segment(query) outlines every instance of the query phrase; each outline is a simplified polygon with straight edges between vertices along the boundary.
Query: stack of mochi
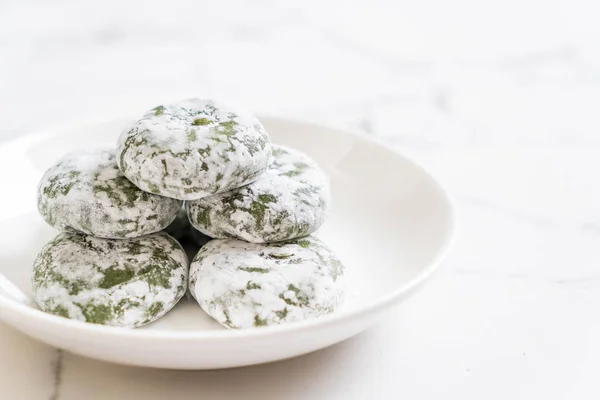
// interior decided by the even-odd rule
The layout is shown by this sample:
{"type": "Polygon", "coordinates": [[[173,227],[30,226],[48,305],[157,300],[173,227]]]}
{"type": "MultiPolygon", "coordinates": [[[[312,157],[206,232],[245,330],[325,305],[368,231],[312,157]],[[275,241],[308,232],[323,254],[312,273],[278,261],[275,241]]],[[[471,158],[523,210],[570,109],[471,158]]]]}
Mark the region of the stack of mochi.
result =
{"type": "Polygon", "coordinates": [[[67,154],[45,172],[38,187],[38,209],[45,221],[62,232],[45,246],[35,260],[32,283],[35,301],[42,310],[56,315],[92,323],[125,327],[138,327],[161,318],[183,297],[187,289],[205,312],[227,328],[249,328],[314,318],[331,312],[340,307],[344,296],[344,266],[321,240],[311,236],[324,222],[330,203],[329,179],[308,156],[294,149],[272,144],[264,128],[253,115],[208,99],[189,99],[177,103],[155,107],[123,131],[115,148],[101,148],[67,154]]]}

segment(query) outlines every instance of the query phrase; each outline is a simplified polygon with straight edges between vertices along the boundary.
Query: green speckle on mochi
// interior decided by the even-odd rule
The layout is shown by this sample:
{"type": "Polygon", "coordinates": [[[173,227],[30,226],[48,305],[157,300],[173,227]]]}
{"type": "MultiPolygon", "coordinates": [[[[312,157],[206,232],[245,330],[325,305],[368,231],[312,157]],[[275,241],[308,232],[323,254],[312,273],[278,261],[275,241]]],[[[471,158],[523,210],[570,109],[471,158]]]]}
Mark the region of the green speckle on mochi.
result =
{"type": "Polygon", "coordinates": [[[237,328],[232,322],[230,318],[229,313],[225,310],[223,310],[223,312],[225,316],[225,321],[223,322],[227,327],[235,329],[237,328]]]}
{"type": "Polygon", "coordinates": [[[65,288],[70,295],[77,295],[88,286],[85,282],[79,281],[72,281],[66,278],[64,275],[52,268],[53,259],[51,253],[44,253],[41,257],[40,261],[36,262],[36,266],[34,273],[33,280],[37,286],[45,286],[49,282],[54,282],[65,288]]]}
{"type": "Polygon", "coordinates": [[[268,142],[267,137],[263,135],[256,137],[251,136],[247,136],[241,141],[246,147],[251,155],[254,155],[265,148],[268,142]]]}
{"type": "Polygon", "coordinates": [[[242,202],[244,201],[244,197],[242,193],[236,192],[229,196],[224,198],[223,201],[226,205],[226,208],[232,212],[235,212],[238,208],[235,203],[238,202],[242,202]]]}
{"type": "Polygon", "coordinates": [[[49,198],[55,198],[59,196],[59,195],[66,196],[70,191],[76,182],[67,180],[68,176],[70,173],[65,174],[59,174],[49,179],[49,184],[43,188],[43,194],[49,198]]]}
{"type": "Polygon", "coordinates": [[[205,157],[210,156],[211,152],[211,147],[209,146],[204,147],[206,148],[201,149],[197,149],[197,152],[203,157],[205,157]]]}
{"type": "Polygon", "coordinates": [[[237,270],[244,271],[252,273],[261,273],[263,274],[271,272],[269,271],[271,270],[267,268],[253,267],[238,267],[237,270]]]}
{"type": "Polygon", "coordinates": [[[258,197],[258,201],[264,204],[273,203],[277,203],[277,199],[274,195],[270,194],[260,194],[258,197]]]}
{"type": "Polygon", "coordinates": [[[135,275],[134,269],[129,266],[125,265],[123,268],[111,267],[104,271],[104,276],[99,283],[98,287],[105,289],[113,287],[128,281],[132,279],[135,275]]]}
{"type": "Polygon", "coordinates": [[[129,241],[127,244],[127,248],[128,252],[132,255],[137,255],[141,254],[142,250],[145,247],[138,241],[129,241]]]}
{"type": "Polygon", "coordinates": [[[113,309],[115,314],[122,316],[124,313],[126,308],[137,307],[139,307],[141,304],[137,301],[129,299],[122,299],[115,305],[113,309]]]}
{"type": "Polygon", "coordinates": [[[311,243],[310,241],[305,239],[300,239],[302,240],[298,240],[296,243],[303,248],[309,248],[311,243]]]}
{"type": "Polygon", "coordinates": [[[268,325],[268,323],[267,319],[261,319],[257,313],[254,318],[254,325],[255,327],[266,326],[268,325]]]}
{"type": "Polygon", "coordinates": [[[219,123],[220,126],[224,128],[225,129],[219,130],[219,133],[224,135],[228,137],[230,137],[234,135],[234,128],[239,124],[235,121],[231,120],[230,121],[226,121],[219,123]]]}
{"type": "Polygon", "coordinates": [[[152,111],[153,111],[155,116],[159,116],[164,114],[165,108],[164,106],[160,105],[151,110],[152,111]]]}
{"type": "Polygon", "coordinates": [[[114,318],[114,314],[113,310],[110,306],[103,304],[87,304],[85,305],[77,303],[73,303],[79,307],[87,322],[99,324],[105,324],[110,321],[114,318]]]}
{"type": "Polygon", "coordinates": [[[329,265],[331,269],[331,275],[334,281],[337,281],[338,278],[343,275],[344,267],[340,260],[336,259],[337,258],[330,257],[329,260],[329,265]]]}
{"type": "Polygon", "coordinates": [[[134,129],[128,133],[128,136],[123,145],[123,148],[119,155],[120,166],[123,170],[127,170],[127,165],[125,161],[125,156],[128,150],[134,145],[139,147],[143,145],[148,144],[148,138],[144,135],[150,132],[146,129],[139,131],[138,129],[134,129]]]}
{"type": "Polygon", "coordinates": [[[268,255],[269,258],[278,260],[290,258],[291,257],[295,255],[293,254],[274,254],[272,253],[268,255]]]}
{"type": "Polygon", "coordinates": [[[283,310],[275,311],[275,314],[281,319],[285,319],[289,311],[288,310],[285,306],[283,310]]]}
{"type": "Polygon", "coordinates": [[[288,151],[281,147],[277,146],[272,148],[272,155],[274,156],[278,156],[288,154],[288,151]]]}
{"type": "Polygon", "coordinates": [[[294,191],[294,194],[298,196],[304,195],[308,195],[319,194],[319,189],[316,187],[312,185],[307,185],[307,186],[299,188],[294,191]]]}
{"type": "Polygon", "coordinates": [[[142,275],[142,280],[146,281],[150,286],[160,286],[166,288],[171,288],[170,278],[171,274],[167,268],[159,267],[155,265],[149,265],[140,271],[140,275],[142,275]]]}
{"type": "Polygon", "coordinates": [[[148,194],[142,191],[138,188],[125,177],[123,176],[118,176],[109,182],[95,184],[92,189],[94,194],[105,193],[116,205],[121,207],[125,206],[133,208],[138,200],[148,201],[148,194]]]}
{"type": "Polygon", "coordinates": [[[187,138],[188,141],[192,142],[196,140],[197,138],[196,132],[194,129],[190,129],[186,134],[187,138]]]}
{"type": "Polygon", "coordinates": [[[212,123],[214,121],[212,121],[207,118],[203,118],[205,117],[201,118],[196,118],[192,123],[192,125],[197,126],[207,125],[212,123]]]}
{"type": "Polygon", "coordinates": [[[68,309],[62,305],[59,304],[53,307],[49,304],[53,301],[49,300],[45,302],[46,310],[48,312],[52,314],[68,318],[70,317],[68,309]]]}
{"type": "Polygon", "coordinates": [[[145,313],[144,313],[147,318],[148,322],[155,319],[158,315],[159,313],[163,311],[164,307],[164,303],[159,301],[153,304],[145,310],[145,313]]]}
{"type": "Polygon", "coordinates": [[[225,143],[219,136],[224,136],[226,141],[229,142],[230,147],[224,151],[229,152],[235,152],[235,146],[233,143],[233,139],[235,136],[235,129],[238,124],[236,121],[231,120],[229,121],[220,122],[218,127],[213,130],[217,136],[212,138],[217,138],[219,142],[225,143]]]}
{"type": "Polygon", "coordinates": [[[301,290],[294,285],[289,283],[288,287],[288,291],[294,292],[296,300],[291,299],[285,296],[285,292],[280,294],[279,298],[285,301],[289,305],[300,306],[300,307],[304,306],[308,306],[309,300],[307,296],[302,294],[301,290]]]}
{"type": "Polygon", "coordinates": [[[305,172],[308,167],[309,167],[306,163],[297,162],[292,165],[294,165],[294,169],[285,173],[281,174],[288,177],[294,177],[300,175],[305,172]]]}
{"type": "Polygon", "coordinates": [[[248,212],[254,217],[255,221],[256,229],[261,229],[264,227],[264,223],[265,213],[268,208],[265,204],[254,200],[251,204],[250,208],[245,210],[248,212]]]}
{"type": "Polygon", "coordinates": [[[196,213],[196,221],[199,226],[203,227],[208,228],[211,226],[210,212],[211,211],[209,207],[199,206],[197,206],[198,209],[196,213]]]}
{"type": "Polygon", "coordinates": [[[170,262],[171,258],[167,251],[161,248],[153,248],[152,253],[152,261],[157,262],[155,261],[170,262]]]}

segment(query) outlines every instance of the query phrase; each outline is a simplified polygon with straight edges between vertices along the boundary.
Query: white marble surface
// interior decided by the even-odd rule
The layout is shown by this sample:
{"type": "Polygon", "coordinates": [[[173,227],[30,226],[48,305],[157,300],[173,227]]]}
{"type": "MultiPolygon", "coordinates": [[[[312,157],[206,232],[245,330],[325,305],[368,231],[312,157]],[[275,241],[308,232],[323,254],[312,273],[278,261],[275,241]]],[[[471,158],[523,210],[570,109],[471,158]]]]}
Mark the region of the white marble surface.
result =
{"type": "Polygon", "coordinates": [[[437,276],[423,291],[395,311],[391,318],[352,340],[314,354],[274,364],[226,371],[192,372],[150,370],[111,365],[56,351],[0,324],[0,386],[5,400],[260,398],[373,399],[600,399],[600,76],[600,7],[597,1],[553,0],[455,1],[322,1],[284,2],[114,1],[1,1],[0,6],[0,140],[74,120],[127,114],[169,99],[192,95],[219,96],[249,105],[258,112],[290,116],[363,129],[407,153],[431,169],[454,192],[461,226],[459,240],[437,276]]]}

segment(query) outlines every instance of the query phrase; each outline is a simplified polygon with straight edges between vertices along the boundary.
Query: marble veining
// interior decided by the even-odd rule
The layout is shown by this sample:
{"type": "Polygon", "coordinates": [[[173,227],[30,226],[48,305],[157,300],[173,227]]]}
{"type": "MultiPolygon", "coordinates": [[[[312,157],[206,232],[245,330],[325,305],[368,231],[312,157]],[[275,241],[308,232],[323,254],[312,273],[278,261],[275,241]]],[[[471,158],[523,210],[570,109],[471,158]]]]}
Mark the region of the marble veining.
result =
{"type": "Polygon", "coordinates": [[[152,370],[106,364],[53,349],[0,324],[0,386],[7,400],[175,399],[222,398],[298,399],[302,398],[513,399],[599,399],[597,373],[600,369],[600,179],[600,44],[599,5],[587,0],[477,2],[473,0],[400,2],[382,0],[347,2],[339,0],[291,2],[230,0],[210,3],[191,0],[118,2],[111,0],[92,5],[74,1],[6,0],[0,6],[0,143],[25,133],[82,120],[137,114],[162,102],[193,96],[215,96],[252,107],[256,112],[310,120],[363,131],[418,161],[443,181],[454,197],[460,224],[459,238],[437,277],[416,296],[393,312],[388,320],[353,339],[317,353],[279,363],[227,371],[184,372],[152,370]],[[253,61],[239,65],[240,55],[253,61]]]}
{"type": "Polygon", "coordinates": [[[62,381],[63,357],[63,351],[57,348],[56,352],[56,356],[52,366],[53,368],[53,376],[54,380],[51,394],[48,400],[59,400],[60,396],[60,389],[62,381]]]}

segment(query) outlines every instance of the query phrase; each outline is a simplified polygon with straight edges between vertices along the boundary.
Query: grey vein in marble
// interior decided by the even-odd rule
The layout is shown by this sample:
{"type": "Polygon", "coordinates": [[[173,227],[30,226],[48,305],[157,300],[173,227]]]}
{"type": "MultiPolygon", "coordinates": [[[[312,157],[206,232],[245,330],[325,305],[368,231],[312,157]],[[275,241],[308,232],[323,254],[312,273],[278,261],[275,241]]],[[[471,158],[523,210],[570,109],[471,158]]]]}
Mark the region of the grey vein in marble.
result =
{"type": "Polygon", "coordinates": [[[51,395],[48,400],[59,400],[60,396],[60,391],[62,382],[63,368],[63,351],[57,348],[56,353],[56,357],[53,363],[53,369],[52,367],[53,375],[53,386],[51,395]]]}

